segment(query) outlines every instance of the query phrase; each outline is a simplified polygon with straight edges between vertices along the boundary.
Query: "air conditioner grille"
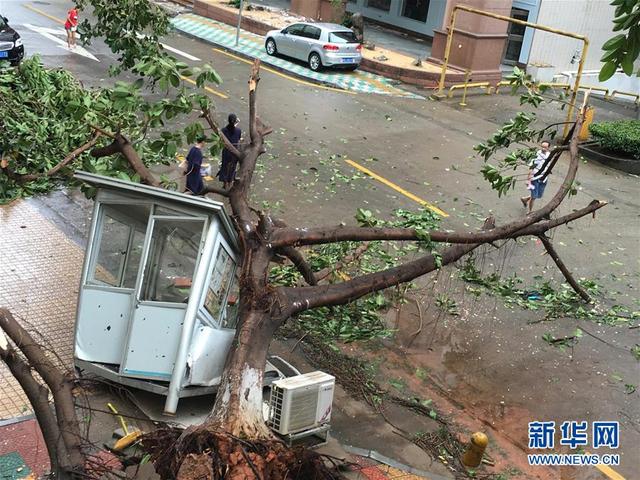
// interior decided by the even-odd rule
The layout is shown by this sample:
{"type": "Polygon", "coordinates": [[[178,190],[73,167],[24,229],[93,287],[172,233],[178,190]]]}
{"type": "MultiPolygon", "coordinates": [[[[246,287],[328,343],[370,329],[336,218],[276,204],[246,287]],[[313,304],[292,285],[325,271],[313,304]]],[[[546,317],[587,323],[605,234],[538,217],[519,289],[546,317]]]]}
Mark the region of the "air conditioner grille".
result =
{"type": "Polygon", "coordinates": [[[273,428],[278,431],[281,429],[282,419],[283,397],[284,393],[283,389],[275,385],[272,385],[270,405],[269,425],[273,428]]]}
{"type": "Polygon", "coordinates": [[[315,421],[318,399],[318,387],[314,385],[312,388],[295,390],[291,392],[292,397],[291,402],[291,410],[289,420],[289,431],[294,432],[306,428],[315,423],[315,421]]]}
{"type": "Polygon", "coordinates": [[[335,383],[334,377],[323,372],[317,371],[276,381],[271,386],[271,397],[269,402],[268,421],[269,426],[279,433],[284,435],[302,432],[326,423],[330,421],[332,400],[335,383]]]}

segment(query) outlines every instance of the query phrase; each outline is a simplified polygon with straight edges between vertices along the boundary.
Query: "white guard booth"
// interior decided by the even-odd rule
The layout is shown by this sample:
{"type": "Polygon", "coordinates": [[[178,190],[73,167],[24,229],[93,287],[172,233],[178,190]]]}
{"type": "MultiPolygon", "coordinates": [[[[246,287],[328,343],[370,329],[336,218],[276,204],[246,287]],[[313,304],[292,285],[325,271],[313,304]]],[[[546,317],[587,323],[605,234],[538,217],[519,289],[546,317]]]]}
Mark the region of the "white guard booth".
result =
{"type": "MultiPolygon", "coordinates": [[[[204,394],[214,391],[219,383],[227,353],[234,336],[237,319],[238,298],[236,234],[221,202],[78,171],[76,178],[96,188],[97,192],[80,287],[75,333],[75,365],[81,372],[96,375],[118,383],[166,395],[165,414],[175,414],[179,397],[204,394]]],[[[272,381],[282,377],[269,363],[264,377],[272,381]]]]}

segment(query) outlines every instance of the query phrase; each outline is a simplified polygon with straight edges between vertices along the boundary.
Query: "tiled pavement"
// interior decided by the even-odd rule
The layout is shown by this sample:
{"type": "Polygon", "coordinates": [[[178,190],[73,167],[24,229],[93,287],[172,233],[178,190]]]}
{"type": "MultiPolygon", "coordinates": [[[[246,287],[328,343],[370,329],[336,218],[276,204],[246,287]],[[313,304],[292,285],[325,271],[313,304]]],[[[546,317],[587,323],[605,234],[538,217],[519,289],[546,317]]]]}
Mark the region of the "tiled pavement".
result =
{"type": "Polygon", "coordinates": [[[47,450],[41,432],[35,419],[31,418],[27,420],[0,427],[0,480],[8,480],[30,478],[38,478],[49,470],[49,462],[47,450]]]}
{"type": "MultiPolygon", "coordinates": [[[[24,201],[16,201],[9,205],[0,206],[0,278],[2,282],[0,289],[0,306],[8,308],[19,321],[48,347],[48,351],[68,368],[72,366],[73,331],[78,288],[83,257],[82,249],[66,237],[59,229],[24,201]]],[[[11,418],[29,413],[31,409],[25,395],[5,365],[0,362],[0,420],[11,418]]]]}
{"type": "Polygon", "coordinates": [[[180,15],[171,19],[174,27],[184,33],[252,58],[259,58],[263,63],[275,66],[297,76],[306,78],[318,83],[326,84],[343,89],[363,93],[370,93],[417,98],[423,98],[418,95],[408,92],[397,87],[394,81],[379,75],[359,70],[352,72],[329,71],[314,72],[305,66],[282,58],[268,55],[265,50],[263,37],[246,31],[242,31],[238,46],[235,45],[235,28],[225,24],[197,15],[189,13],[180,15]]]}

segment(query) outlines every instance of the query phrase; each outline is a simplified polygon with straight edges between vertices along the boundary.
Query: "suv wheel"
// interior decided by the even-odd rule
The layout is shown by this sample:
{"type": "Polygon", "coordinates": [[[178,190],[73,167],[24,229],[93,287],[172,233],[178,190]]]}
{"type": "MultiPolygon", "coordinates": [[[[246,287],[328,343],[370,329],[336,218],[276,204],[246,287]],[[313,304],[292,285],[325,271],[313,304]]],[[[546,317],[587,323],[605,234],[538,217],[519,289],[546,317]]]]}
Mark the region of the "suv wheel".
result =
{"type": "Polygon", "coordinates": [[[276,44],[274,40],[270,38],[270,39],[267,40],[265,48],[266,48],[266,52],[270,55],[273,56],[277,54],[277,49],[276,44]]]}
{"type": "Polygon", "coordinates": [[[316,72],[320,70],[322,67],[322,62],[320,57],[317,53],[313,52],[309,57],[308,61],[309,67],[312,71],[316,72]]]}

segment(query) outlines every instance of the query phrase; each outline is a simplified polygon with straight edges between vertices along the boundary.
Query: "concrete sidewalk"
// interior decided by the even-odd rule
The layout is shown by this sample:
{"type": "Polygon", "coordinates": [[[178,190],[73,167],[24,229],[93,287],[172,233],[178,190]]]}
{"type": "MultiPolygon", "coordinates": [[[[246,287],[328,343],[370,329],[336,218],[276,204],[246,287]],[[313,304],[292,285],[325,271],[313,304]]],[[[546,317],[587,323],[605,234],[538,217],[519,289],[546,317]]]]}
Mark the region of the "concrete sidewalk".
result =
{"type": "Polygon", "coordinates": [[[264,37],[242,29],[239,44],[235,45],[236,29],[223,23],[195,14],[183,14],[172,19],[173,26],[183,33],[208,42],[245,57],[258,58],[264,63],[275,67],[280,70],[300,78],[336,88],[361,93],[370,93],[399,96],[420,99],[419,95],[398,88],[395,82],[385,77],[362,71],[346,72],[326,70],[321,72],[313,72],[304,64],[280,57],[274,57],[267,54],[264,48],[264,37]]]}

